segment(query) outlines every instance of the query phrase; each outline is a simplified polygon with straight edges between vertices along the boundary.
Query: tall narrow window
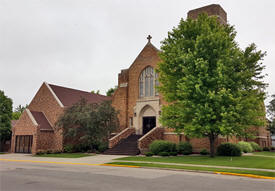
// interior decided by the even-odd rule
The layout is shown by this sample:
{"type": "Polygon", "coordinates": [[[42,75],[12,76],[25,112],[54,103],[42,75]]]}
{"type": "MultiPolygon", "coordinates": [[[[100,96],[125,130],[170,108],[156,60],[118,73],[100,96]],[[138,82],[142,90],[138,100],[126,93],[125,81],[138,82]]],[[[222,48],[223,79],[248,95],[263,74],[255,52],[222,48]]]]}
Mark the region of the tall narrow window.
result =
{"type": "Polygon", "coordinates": [[[143,73],[142,73],[139,80],[139,91],[140,95],[139,93],[140,97],[143,97],[144,95],[144,87],[143,89],[144,85],[144,82],[143,73]]]}
{"type": "Polygon", "coordinates": [[[158,95],[158,92],[156,90],[155,86],[158,86],[158,78],[157,80],[158,75],[157,74],[152,67],[148,66],[150,67],[145,68],[142,72],[139,79],[139,97],[149,97],[153,96],[158,95]]]}

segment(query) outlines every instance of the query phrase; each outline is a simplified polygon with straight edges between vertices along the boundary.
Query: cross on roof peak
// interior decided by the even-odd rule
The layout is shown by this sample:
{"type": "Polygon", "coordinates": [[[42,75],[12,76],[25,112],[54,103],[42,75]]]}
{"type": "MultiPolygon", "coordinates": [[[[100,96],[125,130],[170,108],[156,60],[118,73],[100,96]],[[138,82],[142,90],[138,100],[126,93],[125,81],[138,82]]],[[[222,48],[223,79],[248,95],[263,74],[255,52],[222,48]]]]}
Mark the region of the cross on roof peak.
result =
{"type": "Polygon", "coordinates": [[[148,40],[148,42],[150,42],[152,38],[151,34],[150,36],[149,34],[147,38],[148,40]]]}

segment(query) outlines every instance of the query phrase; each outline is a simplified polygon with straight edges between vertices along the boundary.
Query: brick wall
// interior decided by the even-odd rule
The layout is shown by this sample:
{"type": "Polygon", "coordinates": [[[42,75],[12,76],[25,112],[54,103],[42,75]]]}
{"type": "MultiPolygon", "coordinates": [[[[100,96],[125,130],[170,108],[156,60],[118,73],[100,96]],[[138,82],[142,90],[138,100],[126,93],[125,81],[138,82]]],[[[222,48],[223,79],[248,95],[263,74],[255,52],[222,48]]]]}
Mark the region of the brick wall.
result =
{"type": "Polygon", "coordinates": [[[133,114],[133,109],[136,104],[136,102],[139,97],[139,77],[141,73],[147,66],[151,66],[155,69],[157,67],[157,63],[161,61],[158,55],[158,50],[150,43],[148,43],[141,52],[136,59],[129,69],[129,79],[128,98],[128,109],[127,111],[129,116],[127,117],[133,117],[134,113],[133,114]]]}
{"type": "Polygon", "coordinates": [[[120,131],[124,129],[129,127],[129,118],[134,116],[134,107],[139,96],[139,78],[140,74],[147,66],[151,66],[156,69],[157,64],[160,60],[158,55],[158,51],[151,43],[147,43],[143,49],[130,67],[126,70],[122,70],[118,77],[118,88],[115,92],[113,96],[112,103],[116,110],[120,112],[119,116],[120,126],[121,127],[120,131]]]}
{"type": "Polygon", "coordinates": [[[13,129],[12,143],[12,147],[11,151],[15,153],[15,135],[33,135],[33,139],[32,152],[34,155],[37,151],[50,150],[59,151],[63,149],[63,140],[62,131],[54,128],[55,124],[59,117],[63,112],[63,108],[58,103],[44,82],[27,108],[32,111],[38,111],[43,112],[53,128],[53,131],[40,131],[40,126],[35,126],[25,111],[24,112],[16,124],[13,129]]]}
{"type": "Polygon", "coordinates": [[[63,148],[63,138],[62,133],[59,129],[58,131],[55,127],[55,124],[59,117],[63,112],[64,108],[61,107],[56,100],[48,88],[44,82],[29,105],[28,108],[33,111],[38,111],[43,112],[46,117],[49,121],[51,125],[54,129],[54,133],[50,135],[53,137],[48,137],[50,136],[43,133],[42,132],[42,137],[46,136],[48,139],[42,138],[44,139],[44,143],[42,144],[46,144],[45,141],[48,140],[49,144],[48,142],[47,144],[50,145],[53,150],[62,150],[63,148]]]}
{"type": "Polygon", "coordinates": [[[32,153],[36,153],[37,147],[37,136],[38,134],[37,129],[38,129],[37,127],[32,121],[29,117],[26,110],[25,110],[18,121],[12,129],[12,133],[11,148],[11,152],[15,152],[15,146],[16,136],[21,135],[33,135],[32,153]]]}
{"type": "Polygon", "coordinates": [[[118,116],[120,124],[120,129],[119,127],[118,132],[122,131],[123,129],[127,128],[127,117],[128,93],[128,70],[123,70],[118,76],[118,89],[115,91],[113,96],[112,97],[112,104],[114,108],[118,111],[119,111],[119,115],[118,116]],[[127,83],[127,87],[126,85],[127,83]]]}
{"type": "MultiPolygon", "coordinates": [[[[47,130],[38,130],[37,143],[37,151],[45,151],[49,150],[54,151],[56,149],[54,143],[55,143],[54,138],[55,140],[54,131],[47,130]]],[[[38,128],[40,129],[40,127],[38,128]]]]}

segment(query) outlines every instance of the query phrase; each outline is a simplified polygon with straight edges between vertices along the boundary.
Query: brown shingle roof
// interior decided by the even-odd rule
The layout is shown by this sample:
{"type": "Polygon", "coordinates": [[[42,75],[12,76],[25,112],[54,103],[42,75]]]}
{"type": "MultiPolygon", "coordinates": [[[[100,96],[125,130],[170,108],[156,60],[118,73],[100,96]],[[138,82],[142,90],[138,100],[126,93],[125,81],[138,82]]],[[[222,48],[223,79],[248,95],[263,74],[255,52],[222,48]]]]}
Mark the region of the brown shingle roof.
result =
{"type": "Polygon", "coordinates": [[[53,130],[53,129],[50,124],[48,120],[46,119],[45,115],[41,112],[34,111],[30,111],[38,124],[40,125],[40,130],[53,130]]]}
{"type": "Polygon", "coordinates": [[[82,98],[87,99],[85,100],[89,103],[99,103],[106,100],[111,100],[111,97],[101,95],[83,91],[69,88],[64,87],[51,84],[49,84],[49,85],[54,92],[58,98],[62,103],[65,106],[71,106],[76,103],[82,98]]]}

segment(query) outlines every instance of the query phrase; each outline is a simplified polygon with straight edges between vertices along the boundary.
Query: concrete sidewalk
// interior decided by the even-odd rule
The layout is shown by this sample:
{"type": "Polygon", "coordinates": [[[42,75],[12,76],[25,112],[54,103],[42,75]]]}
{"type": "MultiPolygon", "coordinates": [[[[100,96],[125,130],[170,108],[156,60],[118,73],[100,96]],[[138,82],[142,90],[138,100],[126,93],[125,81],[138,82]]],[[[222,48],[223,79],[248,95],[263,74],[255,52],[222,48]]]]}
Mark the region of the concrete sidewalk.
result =
{"type": "Polygon", "coordinates": [[[73,163],[82,163],[97,164],[101,164],[105,163],[114,162],[111,160],[122,157],[121,155],[103,155],[99,154],[92,156],[83,157],[79,158],[67,158],[49,157],[37,157],[30,155],[32,154],[26,154],[13,153],[9,154],[2,154],[0,155],[0,159],[20,160],[42,161],[56,162],[73,163]]]}
{"type": "Polygon", "coordinates": [[[142,161],[133,161],[119,160],[115,160],[111,162],[118,162],[141,163],[155,164],[170,165],[181,166],[185,166],[202,167],[214,168],[231,169],[248,170],[262,171],[271,172],[275,172],[275,170],[269,169],[250,168],[236,167],[226,166],[222,166],[206,165],[189,164],[181,163],[168,163],[158,162],[142,161]]]}

